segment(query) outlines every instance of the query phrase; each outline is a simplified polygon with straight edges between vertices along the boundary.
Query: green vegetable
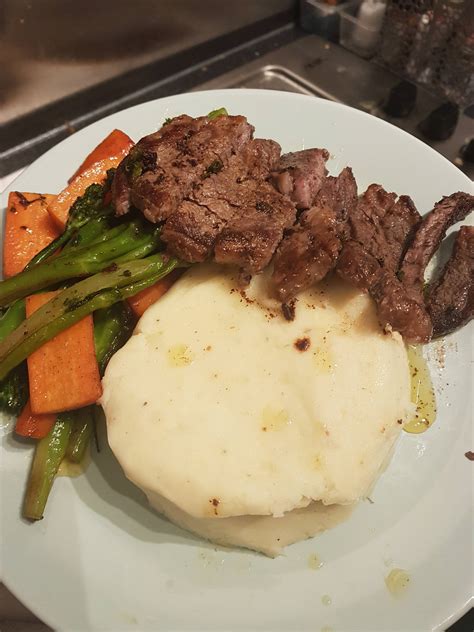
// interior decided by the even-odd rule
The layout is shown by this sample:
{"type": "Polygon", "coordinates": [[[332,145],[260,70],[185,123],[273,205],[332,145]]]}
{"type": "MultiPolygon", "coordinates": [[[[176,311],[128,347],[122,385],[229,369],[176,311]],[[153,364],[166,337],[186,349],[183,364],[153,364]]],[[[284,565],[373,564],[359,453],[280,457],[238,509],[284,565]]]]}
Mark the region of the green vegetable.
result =
{"type": "Polygon", "coordinates": [[[73,422],[73,413],[68,412],[59,414],[53,427],[46,437],[38,441],[28,481],[24,503],[23,512],[24,517],[33,520],[39,520],[43,518],[45,506],[55,477],[66,452],[73,422]]]}
{"type": "Polygon", "coordinates": [[[9,373],[0,383],[0,410],[8,414],[17,415],[22,411],[27,402],[29,394],[28,381],[28,376],[26,362],[22,362],[9,373]]]}
{"type": "MultiPolygon", "coordinates": [[[[28,377],[26,363],[23,362],[12,371],[0,382],[0,410],[9,414],[18,415],[26,404],[28,397],[28,377]]],[[[24,300],[19,300],[12,304],[3,315],[0,319],[0,340],[3,340],[21,324],[25,318],[25,305],[24,300]]]]}
{"type": "Polygon", "coordinates": [[[13,331],[18,327],[25,318],[25,300],[18,300],[9,307],[0,318],[0,341],[4,339],[13,331]]]}
{"type": "Polygon", "coordinates": [[[84,458],[93,430],[93,415],[91,406],[74,411],[74,419],[66,452],[66,459],[74,463],[80,463],[84,458]]]}
{"type": "MultiPolygon", "coordinates": [[[[132,312],[127,303],[120,302],[94,312],[94,338],[97,358],[101,375],[103,375],[108,362],[113,354],[125,343],[132,333],[135,320],[132,312]]],[[[67,460],[80,464],[84,456],[91,436],[94,429],[94,418],[93,407],[86,407],[75,412],[75,417],[66,455],[67,460]]]]}
{"type": "Polygon", "coordinates": [[[109,270],[101,272],[81,281],[62,291],[23,322],[4,341],[0,342],[0,379],[4,378],[9,372],[43,344],[87,315],[134,295],[163,277],[179,265],[175,258],[166,258],[160,253],[144,259],[111,266],[109,270]]]}
{"type": "Polygon", "coordinates": [[[127,303],[119,302],[106,308],[99,310],[94,313],[94,337],[97,359],[101,375],[103,375],[109,360],[116,351],[123,346],[130,336],[133,330],[135,319],[127,303]]]}
{"type": "Polygon", "coordinates": [[[137,220],[129,223],[125,230],[117,232],[116,228],[110,229],[112,236],[96,243],[68,250],[63,254],[7,279],[0,283],[0,306],[7,305],[13,301],[31,294],[35,292],[71,278],[88,276],[96,273],[106,268],[116,261],[127,261],[141,258],[156,251],[160,245],[160,228],[149,224],[142,220],[137,220]]]}
{"type": "Polygon", "coordinates": [[[228,112],[227,112],[226,108],[222,107],[220,108],[212,111],[206,116],[210,119],[213,119],[222,116],[228,116],[228,112]]]}
{"type": "Polygon", "coordinates": [[[105,414],[102,407],[98,405],[93,406],[94,428],[94,435],[96,447],[97,452],[100,453],[101,449],[99,444],[98,429],[100,425],[105,426],[106,422],[105,414]]]}
{"type": "MultiPolygon", "coordinates": [[[[109,222],[109,218],[105,216],[92,219],[79,229],[65,245],[62,251],[62,255],[72,249],[99,242],[104,240],[110,238],[109,222]]],[[[127,227],[121,224],[119,232],[127,227]]]]}
{"type": "Polygon", "coordinates": [[[61,247],[68,242],[77,230],[78,230],[92,219],[105,215],[110,215],[113,210],[109,207],[104,207],[104,196],[109,187],[108,183],[103,185],[97,184],[90,185],[82,196],[77,198],[70,208],[68,219],[63,233],[54,240],[30,260],[30,261],[24,270],[28,270],[36,265],[45,261],[61,247]]]}

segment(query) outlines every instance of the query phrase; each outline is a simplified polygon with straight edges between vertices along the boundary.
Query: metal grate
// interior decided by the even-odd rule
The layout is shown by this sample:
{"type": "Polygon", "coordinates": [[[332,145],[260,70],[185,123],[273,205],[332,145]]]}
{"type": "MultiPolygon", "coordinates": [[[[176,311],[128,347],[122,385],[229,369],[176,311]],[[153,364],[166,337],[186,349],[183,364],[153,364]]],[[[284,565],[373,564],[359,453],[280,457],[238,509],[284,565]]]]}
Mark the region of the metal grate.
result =
{"type": "Polygon", "coordinates": [[[436,92],[461,106],[466,106],[474,102],[474,0],[389,0],[384,22],[380,47],[378,53],[378,60],[392,70],[412,80],[424,84],[436,92]]]}

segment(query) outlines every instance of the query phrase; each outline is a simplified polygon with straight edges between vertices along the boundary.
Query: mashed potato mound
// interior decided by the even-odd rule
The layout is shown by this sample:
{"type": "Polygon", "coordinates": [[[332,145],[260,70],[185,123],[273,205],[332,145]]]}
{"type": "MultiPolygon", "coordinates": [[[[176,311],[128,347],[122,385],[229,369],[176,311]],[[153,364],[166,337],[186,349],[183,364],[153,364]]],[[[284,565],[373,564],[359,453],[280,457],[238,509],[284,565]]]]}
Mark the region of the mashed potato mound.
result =
{"type": "Polygon", "coordinates": [[[367,496],[388,459],[403,423],[411,414],[409,366],[405,347],[399,335],[382,333],[370,298],[334,278],[298,296],[294,321],[285,320],[278,304],[270,298],[267,276],[255,277],[246,291],[239,290],[236,275],[212,265],[194,266],[164,297],[143,315],[131,340],[113,357],[104,376],[102,404],[106,415],[109,442],[127,477],[145,491],[152,505],[176,523],[216,542],[253,548],[274,556],[288,543],[313,535],[343,519],[357,501],[367,496]]]}

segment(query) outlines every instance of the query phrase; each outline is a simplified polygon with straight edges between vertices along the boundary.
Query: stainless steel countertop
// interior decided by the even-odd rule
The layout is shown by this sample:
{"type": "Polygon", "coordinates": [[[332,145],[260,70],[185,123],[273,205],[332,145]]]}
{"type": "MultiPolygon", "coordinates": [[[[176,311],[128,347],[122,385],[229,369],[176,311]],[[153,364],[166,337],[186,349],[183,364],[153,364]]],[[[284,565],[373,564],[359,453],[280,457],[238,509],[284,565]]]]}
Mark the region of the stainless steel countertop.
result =
{"type": "MultiPolygon", "coordinates": [[[[441,142],[429,141],[421,136],[416,126],[441,103],[440,99],[419,86],[415,108],[406,118],[390,118],[384,114],[381,105],[393,86],[399,82],[400,78],[376,63],[361,58],[340,46],[314,35],[308,35],[241,67],[200,85],[196,89],[211,89],[229,87],[283,90],[317,96],[349,105],[388,121],[422,140],[459,166],[456,161],[461,146],[474,135],[474,120],[466,115],[461,113],[456,130],[450,138],[441,142]]],[[[468,176],[474,178],[474,163],[463,167],[468,176]]]]}
{"type": "Polygon", "coordinates": [[[223,12],[221,0],[208,0],[197,5],[196,0],[133,0],[103,0],[88,7],[86,3],[75,0],[43,0],[36,2],[17,0],[3,0],[0,6],[0,57],[3,63],[0,78],[0,125],[45,105],[133,69],[170,56],[269,17],[292,7],[292,0],[246,0],[235,3],[223,12]]]}

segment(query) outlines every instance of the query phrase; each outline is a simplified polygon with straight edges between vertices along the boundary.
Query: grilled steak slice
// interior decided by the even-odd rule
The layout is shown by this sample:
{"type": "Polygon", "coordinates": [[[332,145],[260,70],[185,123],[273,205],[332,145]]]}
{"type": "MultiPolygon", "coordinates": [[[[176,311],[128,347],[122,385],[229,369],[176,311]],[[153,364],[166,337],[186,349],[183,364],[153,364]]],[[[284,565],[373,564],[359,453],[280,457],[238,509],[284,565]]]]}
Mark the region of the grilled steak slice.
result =
{"type": "Polygon", "coordinates": [[[241,183],[239,191],[240,197],[233,217],[217,238],[215,244],[215,262],[238,265],[244,272],[251,274],[260,272],[270,261],[277,247],[283,236],[283,231],[293,225],[296,217],[296,208],[289,198],[280,194],[270,183],[260,180],[248,179],[241,183]]]}
{"type": "Polygon", "coordinates": [[[461,192],[457,192],[440,200],[423,220],[416,232],[415,236],[403,259],[399,275],[408,291],[415,300],[419,300],[422,295],[425,269],[433,255],[437,250],[449,227],[455,223],[463,220],[474,207],[474,196],[461,192]]]}
{"type": "Polygon", "coordinates": [[[474,317],[474,226],[462,226],[456,236],[452,255],[443,270],[438,280],[429,287],[427,305],[433,324],[433,333],[435,337],[444,336],[467,323],[474,317]]]}
{"type": "Polygon", "coordinates": [[[430,339],[432,330],[431,322],[423,303],[409,297],[404,287],[397,278],[396,274],[407,243],[420,222],[420,217],[411,199],[407,196],[401,196],[397,199],[395,194],[386,192],[380,185],[371,185],[360,198],[355,208],[349,217],[350,237],[344,244],[337,265],[339,275],[356,286],[369,292],[377,303],[378,313],[382,327],[390,326],[401,333],[407,340],[424,342],[430,339]]]}
{"type": "Polygon", "coordinates": [[[363,290],[368,291],[375,287],[382,275],[381,266],[378,260],[360,243],[352,239],[350,239],[344,244],[337,262],[337,272],[343,279],[363,290]]]}
{"type": "Polygon", "coordinates": [[[239,179],[251,178],[260,179],[267,179],[270,173],[278,162],[281,152],[281,147],[276,141],[269,139],[254,139],[244,146],[234,159],[231,159],[232,168],[234,169],[236,182],[239,179]],[[241,172],[237,173],[238,169],[241,172]]]}
{"type": "Polygon", "coordinates": [[[351,214],[357,203],[357,187],[351,168],[345,168],[338,177],[327,177],[315,200],[314,206],[301,214],[296,225],[285,235],[274,257],[273,280],[278,298],[285,303],[301,291],[322,280],[335,265],[342,246],[342,239],[347,233],[347,215],[351,214]]]}
{"type": "Polygon", "coordinates": [[[351,238],[363,245],[366,251],[370,253],[379,263],[381,267],[395,273],[398,269],[407,241],[419,224],[421,218],[412,201],[408,196],[400,196],[399,200],[394,193],[388,193],[379,185],[370,185],[359,201],[349,218],[351,238]]]}
{"type": "Polygon", "coordinates": [[[127,213],[131,205],[141,210],[147,219],[153,222],[161,222],[171,215],[196,184],[211,174],[216,173],[228,164],[230,158],[242,148],[251,139],[254,129],[243,116],[222,116],[212,119],[205,117],[192,118],[186,115],[182,115],[173,119],[157,132],[141,139],[119,166],[113,183],[112,196],[117,215],[127,213]]]}
{"type": "Polygon", "coordinates": [[[290,197],[293,201],[298,209],[305,209],[309,208],[313,205],[315,198],[321,187],[327,172],[325,164],[330,155],[326,149],[309,149],[290,153],[282,156],[272,176],[273,182],[276,187],[281,193],[290,197]]]}
{"type": "Polygon", "coordinates": [[[383,272],[378,281],[371,289],[371,294],[376,303],[379,320],[383,328],[390,328],[400,333],[406,342],[421,343],[429,342],[432,336],[432,322],[424,304],[410,297],[404,286],[394,274],[383,272]]]}
{"type": "Polygon", "coordinates": [[[363,289],[369,290],[383,270],[395,274],[398,269],[402,256],[405,251],[405,245],[420,222],[420,216],[409,196],[402,196],[397,200],[396,194],[386,192],[380,185],[372,184],[359,199],[348,218],[349,230],[349,237],[343,248],[338,265],[339,274],[363,289]]]}
{"type": "Polygon", "coordinates": [[[256,139],[249,142],[239,153],[230,159],[228,167],[204,180],[192,190],[188,197],[168,219],[163,227],[162,238],[168,245],[168,250],[177,256],[189,262],[197,262],[204,261],[212,255],[216,238],[236,212],[246,212],[242,205],[242,183],[249,178],[266,178],[279,157],[281,148],[275,141],[256,139]]]}

